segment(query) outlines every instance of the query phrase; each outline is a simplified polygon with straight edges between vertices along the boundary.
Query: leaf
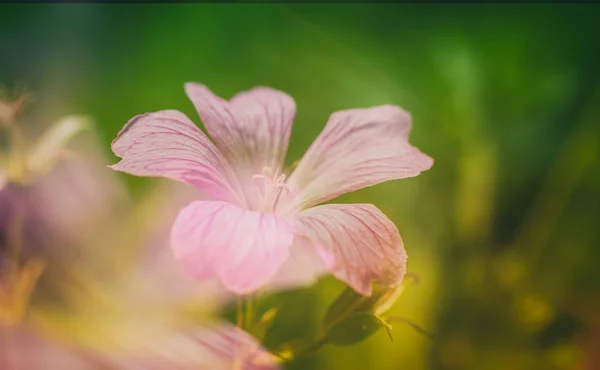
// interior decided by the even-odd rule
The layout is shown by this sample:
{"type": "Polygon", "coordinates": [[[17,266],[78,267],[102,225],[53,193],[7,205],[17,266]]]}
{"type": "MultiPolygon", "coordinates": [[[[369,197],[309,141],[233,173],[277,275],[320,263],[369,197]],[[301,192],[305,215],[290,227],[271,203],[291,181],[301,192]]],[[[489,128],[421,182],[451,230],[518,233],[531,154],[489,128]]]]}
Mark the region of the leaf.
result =
{"type": "Polygon", "coordinates": [[[330,328],[346,316],[353,313],[355,308],[361,305],[367,297],[365,297],[356,292],[351,288],[347,287],[330,306],[325,316],[323,324],[325,329],[330,328]]]}
{"type": "Polygon", "coordinates": [[[356,344],[370,337],[381,328],[385,328],[391,338],[391,326],[375,315],[363,313],[358,313],[343,320],[332,326],[327,333],[327,342],[339,346],[347,346],[356,344]]]}

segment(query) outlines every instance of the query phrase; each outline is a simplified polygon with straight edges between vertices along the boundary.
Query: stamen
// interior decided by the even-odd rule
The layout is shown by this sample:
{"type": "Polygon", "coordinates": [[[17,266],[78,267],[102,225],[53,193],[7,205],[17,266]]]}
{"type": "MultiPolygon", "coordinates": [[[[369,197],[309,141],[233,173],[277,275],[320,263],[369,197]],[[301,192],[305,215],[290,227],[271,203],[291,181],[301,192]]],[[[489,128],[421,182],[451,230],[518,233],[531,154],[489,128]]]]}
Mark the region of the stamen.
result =
{"type": "Polygon", "coordinates": [[[262,174],[256,174],[251,177],[254,179],[261,179],[268,180],[266,176],[262,174]]]}
{"type": "Polygon", "coordinates": [[[283,173],[280,173],[280,169],[277,167],[274,172],[270,167],[264,167],[261,174],[256,174],[251,177],[254,179],[264,180],[262,196],[263,198],[260,203],[262,211],[271,211],[274,209],[277,202],[282,191],[288,192],[289,189],[285,182],[287,176],[283,173]]]}

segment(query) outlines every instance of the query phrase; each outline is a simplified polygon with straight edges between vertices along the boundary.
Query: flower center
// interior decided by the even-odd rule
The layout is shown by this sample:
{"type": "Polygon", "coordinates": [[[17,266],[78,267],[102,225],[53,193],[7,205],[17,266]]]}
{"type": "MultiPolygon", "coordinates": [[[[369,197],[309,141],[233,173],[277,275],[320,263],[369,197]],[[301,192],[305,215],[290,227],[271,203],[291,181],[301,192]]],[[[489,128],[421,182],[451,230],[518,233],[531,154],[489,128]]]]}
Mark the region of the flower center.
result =
{"type": "Polygon", "coordinates": [[[284,191],[290,191],[285,182],[287,176],[280,172],[280,168],[276,168],[274,172],[271,167],[263,167],[261,174],[255,174],[252,178],[256,180],[262,180],[263,184],[262,189],[259,186],[259,192],[262,198],[259,202],[259,209],[262,211],[269,212],[273,211],[280,195],[284,191]]]}

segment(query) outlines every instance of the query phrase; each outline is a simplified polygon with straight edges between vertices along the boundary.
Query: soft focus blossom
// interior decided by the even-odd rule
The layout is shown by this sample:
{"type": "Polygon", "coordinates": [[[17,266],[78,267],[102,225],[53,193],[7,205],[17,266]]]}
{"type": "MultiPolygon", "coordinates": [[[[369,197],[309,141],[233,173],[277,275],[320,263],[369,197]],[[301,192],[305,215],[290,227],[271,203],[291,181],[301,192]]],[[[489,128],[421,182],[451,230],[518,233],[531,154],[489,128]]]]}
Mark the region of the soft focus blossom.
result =
{"type": "MultiPolygon", "coordinates": [[[[87,294],[74,293],[77,310],[68,319],[86,329],[79,342],[92,349],[95,359],[110,369],[137,370],[168,369],[197,370],[266,370],[279,368],[275,358],[263,349],[250,334],[211,316],[223,305],[229,302],[229,295],[215,282],[198,283],[187,278],[177,266],[165,247],[168,243],[168,220],[172,220],[179,206],[197,194],[177,184],[156,187],[140,200],[139,205],[121,225],[127,229],[123,239],[107,236],[104,241],[116,243],[112,251],[125,250],[131,257],[123,268],[110,277],[105,275],[87,276],[88,290],[101,297],[100,302],[89,301],[87,294]]],[[[94,254],[91,250],[88,258],[94,259],[94,254]]]]}
{"type": "Polygon", "coordinates": [[[275,358],[261,348],[260,344],[248,334],[229,324],[209,326],[192,331],[174,331],[151,337],[145,337],[146,341],[134,349],[115,351],[92,349],[23,327],[0,332],[0,368],[20,370],[131,370],[164,370],[169,369],[192,370],[277,370],[279,366],[275,358]]]}
{"type": "Polygon", "coordinates": [[[239,294],[249,293],[267,284],[277,273],[290,257],[293,249],[310,256],[312,273],[304,277],[309,280],[326,269],[361,293],[367,295],[371,293],[373,281],[390,287],[400,283],[406,270],[406,254],[396,226],[375,206],[368,204],[332,204],[317,206],[342,194],[389,180],[415,176],[432,166],[433,160],[408,143],[411,120],[409,114],[397,106],[390,105],[341,111],[332,114],[325,128],[288,178],[282,169],[296,108],[294,100],[283,92],[261,87],[236,95],[229,101],[219,98],[203,85],[188,82],[185,88],[213,141],[212,143],[182,112],[167,110],[136,116],[125,126],[113,142],[112,149],[122,160],[111,168],[139,176],[162,176],[190,184],[213,198],[191,203],[180,212],[172,228],[171,244],[176,257],[187,274],[197,279],[216,277],[230,290],[239,294]]]}
{"type": "Polygon", "coordinates": [[[22,261],[32,256],[47,258],[51,255],[61,259],[67,259],[77,252],[77,248],[71,248],[85,239],[90,240],[90,234],[101,232],[101,221],[109,222],[115,218],[106,216],[122,205],[127,203],[123,186],[105,167],[105,158],[100,155],[100,145],[90,130],[73,137],[80,129],[88,126],[87,120],[74,117],[67,117],[48,128],[35,145],[23,145],[21,157],[28,160],[12,166],[27,170],[19,172],[24,176],[14,176],[15,172],[11,172],[4,187],[0,191],[0,260],[8,255],[18,255],[22,261]],[[52,248],[56,251],[48,253],[52,248]]]}
{"type": "Polygon", "coordinates": [[[156,370],[171,369],[194,370],[274,370],[279,368],[278,362],[274,356],[265,351],[255,339],[247,333],[232,325],[223,323],[210,325],[196,330],[171,331],[167,335],[152,337],[148,337],[144,346],[140,347],[141,351],[127,352],[123,354],[112,354],[104,357],[104,362],[113,368],[127,370],[156,370]]]}
{"type": "Polygon", "coordinates": [[[40,369],[49,370],[98,370],[105,369],[98,363],[87,357],[85,352],[79,348],[47,336],[25,327],[17,327],[19,328],[4,329],[0,334],[0,369],[17,370],[36,370],[40,369]]]}
{"type": "Polygon", "coordinates": [[[3,128],[7,133],[5,150],[1,152],[0,177],[3,181],[0,188],[0,327],[0,334],[4,334],[7,328],[19,328],[27,316],[36,285],[43,284],[49,297],[64,276],[45,279],[46,274],[65,271],[65,264],[73,263],[79,251],[75,247],[82,238],[98,226],[99,216],[120,191],[115,191],[118,186],[92,174],[98,169],[110,175],[103,165],[94,162],[88,154],[99,147],[90,135],[75,135],[88,126],[88,120],[82,117],[69,116],[59,120],[47,128],[39,138],[31,134],[30,127],[16,120],[20,112],[14,111],[9,126],[3,128]],[[70,152],[73,141],[86,147],[86,151],[70,152]],[[85,191],[90,193],[88,197],[84,196],[85,191]]]}
{"type": "Polygon", "coordinates": [[[278,364],[274,357],[264,350],[253,337],[239,329],[212,317],[213,312],[230,300],[222,288],[214,282],[199,284],[188,279],[177,266],[165,247],[168,242],[168,219],[174,218],[176,209],[196,193],[177,184],[158,186],[147,193],[113,230],[108,222],[104,234],[93,244],[110,246],[110,252],[126,258],[109,276],[96,270],[98,257],[103,258],[103,252],[98,249],[89,248],[81,262],[79,280],[76,286],[67,288],[69,307],[49,316],[45,309],[34,313],[44,329],[65,335],[78,345],[79,351],[84,350],[88,360],[87,366],[103,366],[99,368],[131,370],[139,369],[226,370],[236,369],[245,370],[278,369],[278,364]],[[70,331],[74,326],[78,332],[70,331]]]}

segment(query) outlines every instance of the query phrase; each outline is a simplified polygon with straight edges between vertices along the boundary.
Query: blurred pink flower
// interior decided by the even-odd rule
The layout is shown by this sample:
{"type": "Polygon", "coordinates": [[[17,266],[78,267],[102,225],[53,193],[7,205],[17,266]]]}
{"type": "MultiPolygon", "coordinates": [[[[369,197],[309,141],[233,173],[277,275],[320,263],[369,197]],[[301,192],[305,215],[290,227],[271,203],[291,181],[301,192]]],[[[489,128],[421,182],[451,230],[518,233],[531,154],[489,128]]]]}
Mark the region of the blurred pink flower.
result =
{"type": "Polygon", "coordinates": [[[125,189],[119,180],[105,167],[106,159],[102,154],[101,147],[92,131],[88,131],[73,139],[68,148],[61,148],[61,154],[47,171],[32,176],[26,183],[8,182],[0,191],[0,260],[6,254],[8,247],[15,248],[11,244],[9,229],[19,223],[19,254],[23,260],[33,256],[46,259],[55,258],[63,260],[70,257],[74,251],[73,245],[83,245],[83,240],[92,240],[105,231],[106,224],[128,201],[125,189]]]}
{"type": "Polygon", "coordinates": [[[48,337],[28,328],[22,326],[17,328],[0,328],[0,369],[31,370],[45,369],[46,370],[61,370],[65,369],[78,370],[101,370],[100,366],[91,361],[85,356],[84,352],[79,349],[48,337]]]}
{"type": "Polygon", "coordinates": [[[4,328],[0,319],[0,369],[95,370],[105,369],[126,370],[177,369],[188,370],[272,370],[280,368],[275,357],[263,349],[257,340],[247,333],[231,325],[210,317],[210,313],[228,301],[228,295],[214,282],[199,284],[186,278],[165,248],[169,233],[165,223],[175,216],[177,208],[194,198],[198,199],[197,191],[177,183],[168,183],[148,191],[137,204],[139,208],[127,209],[129,217],[121,217],[119,225],[99,221],[104,232],[87,236],[99,239],[94,243],[83,241],[88,247],[77,261],[83,271],[76,286],[67,284],[63,293],[68,295],[68,305],[65,311],[45,312],[43,306],[31,315],[34,319],[4,328]],[[91,248],[92,245],[112,246],[109,251],[114,258],[132,253],[132,258],[120,269],[113,270],[108,277],[101,268],[98,272],[98,259],[102,260],[101,248],[91,248]],[[193,308],[194,320],[185,317],[184,311],[193,308]],[[123,241],[115,228],[126,230],[123,241]],[[67,314],[68,320],[60,319],[67,314]]]}
{"type": "Polygon", "coordinates": [[[289,178],[281,171],[286,153],[296,107],[294,100],[284,92],[262,87],[238,94],[229,101],[219,98],[203,85],[187,82],[185,88],[214,143],[180,111],[168,110],[136,116],[124,127],[113,142],[112,149],[121,159],[112,169],[140,176],[162,176],[192,185],[214,199],[192,202],[179,213],[171,232],[171,245],[177,259],[187,274],[197,279],[216,277],[230,290],[238,294],[247,294],[271,282],[280,270],[291,270],[296,263],[295,254],[300,255],[304,268],[302,280],[310,281],[327,270],[362,294],[370,295],[373,281],[391,287],[400,283],[406,270],[406,254],[397,228],[379,209],[370,204],[332,204],[317,206],[342,194],[390,180],[415,176],[432,166],[433,160],[408,143],[411,122],[410,115],[399,107],[388,105],[333,113],[323,131],[312,145],[289,178]]]}
{"type": "Polygon", "coordinates": [[[113,354],[104,358],[105,362],[113,368],[117,369],[138,370],[156,370],[171,369],[194,370],[274,370],[279,368],[277,359],[272,355],[264,350],[254,337],[233,325],[225,323],[220,323],[207,326],[194,330],[173,331],[157,337],[149,339],[147,344],[151,350],[140,346],[140,352],[131,351],[120,354],[113,354]]]}
{"type": "Polygon", "coordinates": [[[193,330],[168,331],[157,336],[147,337],[145,342],[139,343],[139,347],[122,350],[103,350],[87,348],[51,336],[45,335],[25,327],[2,330],[0,337],[0,369],[37,370],[98,370],[103,369],[126,370],[159,370],[170,369],[193,370],[275,370],[279,368],[276,358],[264,350],[252,336],[230,324],[214,324],[209,326],[200,327],[193,330]]]}

